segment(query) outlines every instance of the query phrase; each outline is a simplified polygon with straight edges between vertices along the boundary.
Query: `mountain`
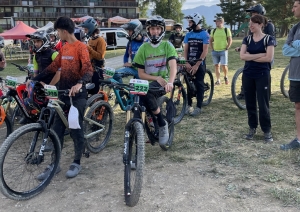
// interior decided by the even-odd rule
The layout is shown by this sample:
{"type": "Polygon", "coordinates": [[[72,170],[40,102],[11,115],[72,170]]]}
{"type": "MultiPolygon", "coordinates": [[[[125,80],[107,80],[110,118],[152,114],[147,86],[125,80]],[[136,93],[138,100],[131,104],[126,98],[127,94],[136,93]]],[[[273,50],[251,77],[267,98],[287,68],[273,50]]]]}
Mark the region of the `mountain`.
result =
{"type": "MultiPolygon", "coordinates": [[[[205,17],[207,24],[212,26],[215,27],[214,18],[214,17],[217,13],[221,13],[222,12],[220,7],[215,5],[211,6],[199,6],[195,8],[191,9],[182,10],[182,12],[185,16],[196,12],[205,17]]],[[[182,20],[182,21],[184,28],[184,30],[187,26],[188,28],[188,24],[187,20],[182,20]]],[[[154,10],[148,10],[147,12],[149,18],[151,16],[151,12],[154,10]]]]}

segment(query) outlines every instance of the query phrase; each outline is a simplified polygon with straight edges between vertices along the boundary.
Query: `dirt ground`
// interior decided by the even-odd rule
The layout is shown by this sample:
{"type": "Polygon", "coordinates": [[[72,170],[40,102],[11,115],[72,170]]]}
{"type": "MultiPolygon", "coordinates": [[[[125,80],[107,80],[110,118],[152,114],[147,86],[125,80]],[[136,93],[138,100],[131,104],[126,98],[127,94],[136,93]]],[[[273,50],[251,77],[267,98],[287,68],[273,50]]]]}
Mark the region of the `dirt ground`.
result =
{"type": "Polygon", "coordinates": [[[290,207],[283,207],[280,202],[266,196],[264,191],[265,185],[260,182],[251,181],[246,187],[241,185],[229,183],[228,178],[234,179],[235,170],[232,170],[232,176],[223,177],[212,170],[210,162],[204,159],[200,158],[183,162],[171,162],[165,155],[170,153],[162,151],[157,145],[153,147],[149,144],[146,144],[146,149],[155,148],[160,156],[156,159],[146,160],[146,169],[144,175],[144,184],[139,202],[135,207],[131,208],[125,205],[123,191],[123,177],[122,146],[110,145],[97,155],[93,155],[89,158],[83,158],[82,163],[83,168],[80,174],[74,179],[66,179],[65,174],[72,159],[72,144],[69,140],[63,150],[61,163],[62,171],[54,177],[49,186],[40,194],[32,199],[25,201],[14,201],[6,198],[1,194],[1,211],[79,211],[98,211],[103,212],[118,211],[153,211],[157,212],[174,211],[178,212],[185,211],[203,211],[207,212],[246,211],[295,212],[300,210],[290,207]],[[233,190],[239,193],[239,198],[235,197],[233,190]]]}

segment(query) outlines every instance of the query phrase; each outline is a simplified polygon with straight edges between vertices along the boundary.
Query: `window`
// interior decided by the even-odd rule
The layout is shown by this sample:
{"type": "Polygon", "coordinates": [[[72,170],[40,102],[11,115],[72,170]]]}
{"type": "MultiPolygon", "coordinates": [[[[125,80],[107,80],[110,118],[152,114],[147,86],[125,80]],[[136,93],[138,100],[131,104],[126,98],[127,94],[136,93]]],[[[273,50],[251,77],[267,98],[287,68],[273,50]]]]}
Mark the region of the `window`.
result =
{"type": "Polygon", "coordinates": [[[127,9],[119,9],[119,13],[126,14],[127,13],[127,9]]]}
{"type": "Polygon", "coordinates": [[[117,32],[117,37],[125,37],[126,39],[126,34],[122,32],[117,32]]]}
{"type": "Polygon", "coordinates": [[[49,8],[45,7],[45,12],[56,12],[56,8],[49,8]]]}
{"type": "Polygon", "coordinates": [[[136,10],[134,9],[128,9],[127,12],[128,10],[128,14],[135,14],[136,12],[136,10]]]}
{"type": "Polygon", "coordinates": [[[95,8],[95,13],[103,13],[103,12],[102,8],[95,8]]]}
{"type": "Polygon", "coordinates": [[[11,8],[10,7],[6,7],[5,10],[5,12],[11,12],[11,8]]]}
{"type": "Polygon", "coordinates": [[[75,8],[75,13],[88,13],[88,8],[75,8]]]}
{"type": "Polygon", "coordinates": [[[42,7],[34,7],[34,12],[43,12],[43,11],[42,7]]]}

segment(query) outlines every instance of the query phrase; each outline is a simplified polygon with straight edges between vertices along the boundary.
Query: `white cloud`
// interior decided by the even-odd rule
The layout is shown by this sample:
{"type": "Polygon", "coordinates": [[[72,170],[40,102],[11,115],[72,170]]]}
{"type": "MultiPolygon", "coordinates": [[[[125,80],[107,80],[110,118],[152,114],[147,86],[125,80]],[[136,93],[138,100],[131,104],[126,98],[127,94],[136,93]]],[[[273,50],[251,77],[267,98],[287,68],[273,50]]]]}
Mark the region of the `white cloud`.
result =
{"type": "Polygon", "coordinates": [[[186,0],[184,4],[183,5],[182,9],[189,9],[194,8],[200,6],[210,6],[215,5],[220,3],[220,1],[218,0],[201,0],[203,1],[195,0],[186,0]]]}

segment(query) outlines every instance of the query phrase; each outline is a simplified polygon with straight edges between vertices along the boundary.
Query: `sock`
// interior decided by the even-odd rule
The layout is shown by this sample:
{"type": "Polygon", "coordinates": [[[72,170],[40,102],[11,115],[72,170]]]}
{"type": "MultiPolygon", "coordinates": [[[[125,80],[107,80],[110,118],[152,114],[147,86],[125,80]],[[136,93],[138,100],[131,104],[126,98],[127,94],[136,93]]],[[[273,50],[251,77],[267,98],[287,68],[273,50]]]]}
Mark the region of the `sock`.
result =
{"type": "Polygon", "coordinates": [[[75,163],[79,165],[80,165],[80,160],[74,160],[73,163],[75,163]]]}
{"type": "Polygon", "coordinates": [[[158,114],[156,114],[157,119],[159,127],[162,127],[166,125],[166,124],[160,111],[158,114]]]}

